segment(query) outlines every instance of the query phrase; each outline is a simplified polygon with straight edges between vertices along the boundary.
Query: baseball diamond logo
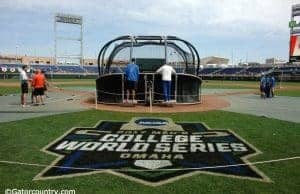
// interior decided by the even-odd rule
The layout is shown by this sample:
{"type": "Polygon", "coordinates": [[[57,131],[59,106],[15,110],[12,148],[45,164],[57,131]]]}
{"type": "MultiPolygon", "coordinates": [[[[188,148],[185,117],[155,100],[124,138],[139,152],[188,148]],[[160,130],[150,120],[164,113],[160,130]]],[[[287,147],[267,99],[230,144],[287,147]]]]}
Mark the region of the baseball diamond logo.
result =
{"type": "Polygon", "coordinates": [[[174,122],[168,118],[132,118],[130,122],[110,121],[101,121],[94,128],[84,127],[79,127],[73,128],[61,137],[44,148],[43,151],[59,157],[53,163],[34,178],[36,180],[69,177],[99,173],[109,173],[130,179],[135,181],[154,186],[169,182],[199,173],[205,173],[258,180],[263,181],[269,181],[271,180],[267,177],[254,166],[247,164],[247,159],[261,152],[240,137],[229,130],[211,130],[204,123],[174,122]]]}

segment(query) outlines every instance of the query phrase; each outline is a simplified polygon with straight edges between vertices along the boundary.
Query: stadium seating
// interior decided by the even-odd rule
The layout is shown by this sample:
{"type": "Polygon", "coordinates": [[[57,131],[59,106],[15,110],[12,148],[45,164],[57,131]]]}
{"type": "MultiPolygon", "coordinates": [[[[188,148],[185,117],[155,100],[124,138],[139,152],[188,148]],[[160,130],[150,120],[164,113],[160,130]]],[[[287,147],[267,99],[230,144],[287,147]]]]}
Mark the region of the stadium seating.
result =
{"type": "Polygon", "coordinates": [[[203,68],[205,69],[201,69],[199,72],[199,75],[206,75],[215,73],[219,71],[220,70],[222,69],[220,68],[203,68]]]}
{"type": "Polygon", "coordinates": [[[83,67],[86,71],[88,73],[98,73],[98,67],[96,66],[83,66],[83,67]]]}
{"type": "MultiPolygon", "coordinates": [[[[267,74],[271,73],[289,75],[293,76],[294,75],[300,75],[300,66],[292,66],[270,67],[260,67],[254,66],[256,67],[232,67],[222,68],[210,67],[204,68],[199,70],[199,76],[255,76],[259,76],[263,72],[267,74]]],[[[98,66],[82,66],[71,64],[65,65],[63,64],[59,65],[40,64],[36,65],[30,65],[30,70],[32,71],[38,68],[47,73],[60,74],[89,74],[94,75],[98,74],[98,66]]],[[[0,73],[18,73],[18,69],[20,69],[24,64],[0,64],[0,73]]],[[[110,67],[110,73],[122,73],[125,71],[125,67],[119,67],[115,65],[110,67]]],[[[175,68],[177,73],[184,73],[184,69],[180,68],[175,68]]]]}
{"type": "Polygon", "coordinates": [[[250,67],[246,69],[242,74],[247,75],[253,75],[262,74],[260,73],[266,72],[272,69],[272,67],[250,67]]]}
{"type": "Polygon", "coordinates": [[[33,70],[36,69],[40,69],[45,72],[50,72],[52,71],[54,73],[58,73],[62,71],[56,66],[54,65],[33,65],[35,66],[31,66],[29,67],[33,70]]]}
{"type": "Polygon", "coordinates": [[[232,67],[230,68],[225,68],[220,71],[217,72],[217,74],[222,75],[233,75],[238,73],[242,71],[244,68],[240,67],[232,67]]]}
{"type": "Polygon", "coordinates": [[[77,66],[65,65],[67,66],[62,65],[58,67],[60,68],[59,69],[63,71],[61,72],[68,73],[86,73],[86,70],[84,69],[80,66],[76,65],[77,66]]]}
{"type": "Polygon", "coordinates": [[[300,73],[300,67],[294,66],[291,66],[287,67],[278,67],[274,69],[275,72],[284,74],[285,75],[299,75],[300,73]]]}

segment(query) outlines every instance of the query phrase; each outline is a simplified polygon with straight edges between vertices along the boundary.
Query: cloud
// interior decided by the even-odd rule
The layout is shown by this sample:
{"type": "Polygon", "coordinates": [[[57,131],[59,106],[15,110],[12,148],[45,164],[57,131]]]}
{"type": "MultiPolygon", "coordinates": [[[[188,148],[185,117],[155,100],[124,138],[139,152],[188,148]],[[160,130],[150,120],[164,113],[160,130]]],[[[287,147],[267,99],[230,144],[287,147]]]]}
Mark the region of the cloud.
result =
{"type": "Polygon", "coordinates": [[[184,28],[191,33],[191,29],[193,29],[199,33],[202,31],[220,36],[225,35],[237,35],[234,33],[244,33],[246,37],[259,31],[288,32],[287,24],[289,20],[292,1],[284,0],[271,0],[267,1],[253,0],[225,0],[203,1],[188,1],[174,0],[164,4],[158,3],[161,1],[150,1],[154,3],[143,8],[127,9],[123,13],[128,20],[148,23],[154,26],[165,26],[180,31],[184,28]]]}
{"type": "MultiPolygon", "coordinates": [[[[277,42],[271,46],[283,47],[282,51],[287,48],[287,43],[289,34],[288,23],[290,19],[291,4],[300,3],[300,0],[215,0],[211,1],[203,0],[174,0],[170,1],[152,0],[99,0],[95,1],[87,0],[51,0],[47,1],[35,0],[2,0],[0,4],[0,23],[7,23],[9,29],[26,22],[24,21],[25,15],[30,15],[35,21],[31,24],[33,29],[34,23],[41,25],[44,21],[50,23],[49,26],[43,26],[43,28],[50,29],[51,23],[54,13],[62,12],[81,15],[84,17],[85,35],[90,48],[96,42],[106,41],[116,35],[129,34],[157,34],[163,35],[167,34],[180,36],[204,47],[212,47],[209,45],[202,45],[201,42],[211,44],[206,40],[214,40],[225,44],[217,46],[223,47],[244,46],[239,45],[241,41],[246,39],[256,43],[252,43],[252,49],[260,48],[263,40],[264,44],[271,42],[277,42]],[[15,17],[19,19],[12,19],[13,23],[3,22],[15,17]]],[[[251,42],[247,47],[251,48],[251,42]]]]}
{"type": "MultiPolygon", "coordinates": [[[[169,1],[153,0],[149,1],[143,0],[119,0],[107,1],[103,0],[97,1],[69,0],[51,0],[47,1],[33,0],[6,0],[0,3],[0,9],[6,9],[22,11],[29,10],[35,12],[56,12],[63,11],[83,14],[88,18],[97,18],[98,21],[109,19],[105,16],[116,17],[125,22],[143,22],[155,24],[159,26],[168,26],[179,25],[214,26],[219,25],[223,27],[228,27],[237,26],[241,24],[246,25],[255,23],[261,26],[269,27],[273,29],[282,30],[286,28],[287,20],[290,16],[290,8],[293,3],[300,2],[299,0],[263,0],[216,0],[212,1],[200,0],[175,0],[169,1]]],[[[250,27],[255,28],[255,26],[250,27]]]]}

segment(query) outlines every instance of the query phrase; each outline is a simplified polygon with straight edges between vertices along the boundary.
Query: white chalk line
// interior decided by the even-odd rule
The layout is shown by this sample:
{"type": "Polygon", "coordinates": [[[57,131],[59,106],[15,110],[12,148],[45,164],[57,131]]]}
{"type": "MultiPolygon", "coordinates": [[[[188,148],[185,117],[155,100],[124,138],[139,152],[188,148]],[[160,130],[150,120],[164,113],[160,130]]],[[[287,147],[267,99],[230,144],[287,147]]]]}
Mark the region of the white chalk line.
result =
{"type": "Polygon", "coordinates": [[[50,165],[34,163],[29,163],[14,161],[0,160],[0,163],[7,164],[30,166],[41,167],[66,169],[77,170],[82,170],[101,171],[106,170],[121,171],[126,172],[147,171],[176,171],[197,170],[204,170],[209,169],[226,168],[232,167],[247,166],[252,166],[258,164],[264,164],[280,162],[285,161],[300,159],[300,156],[294,156],[296,157],[291,157],[283,158],[268,160],[253,162],[249,162],[245,163],[228,165],[208,166],[196,168],[181,168],[175,169],[175,168],[155,169],[115,169],[101,168],[103,169],[95,168],[91,168],[71,167],[60,166],[54,165],[50,165]]]}

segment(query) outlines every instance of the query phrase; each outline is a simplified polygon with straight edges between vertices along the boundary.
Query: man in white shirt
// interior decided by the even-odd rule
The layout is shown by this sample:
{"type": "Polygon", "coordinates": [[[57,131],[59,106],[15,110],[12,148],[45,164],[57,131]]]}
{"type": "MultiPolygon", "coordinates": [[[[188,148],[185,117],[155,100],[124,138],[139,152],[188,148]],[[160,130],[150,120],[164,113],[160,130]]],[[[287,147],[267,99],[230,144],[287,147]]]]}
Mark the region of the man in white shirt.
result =
{"type": "Polygon", "coordinates": [[[28,81],[29,81],[26,71],[27,71],[27,67],[25,64],[20,71],[20,75],[21,91],[21,103],[22,107],[25,107],[26,105],[26,96],[28,92],[28,81]]]}
{"type": "Polygon", "coordinates": [[[167,64],[166,64],[162,66],[155,72],[162,75],[162,83],[164,96],[164,100],[165,102],[169,102],[170,101],[171,89],[172,74],[176,74],[176,72],[173,67],[167,64]]]}

